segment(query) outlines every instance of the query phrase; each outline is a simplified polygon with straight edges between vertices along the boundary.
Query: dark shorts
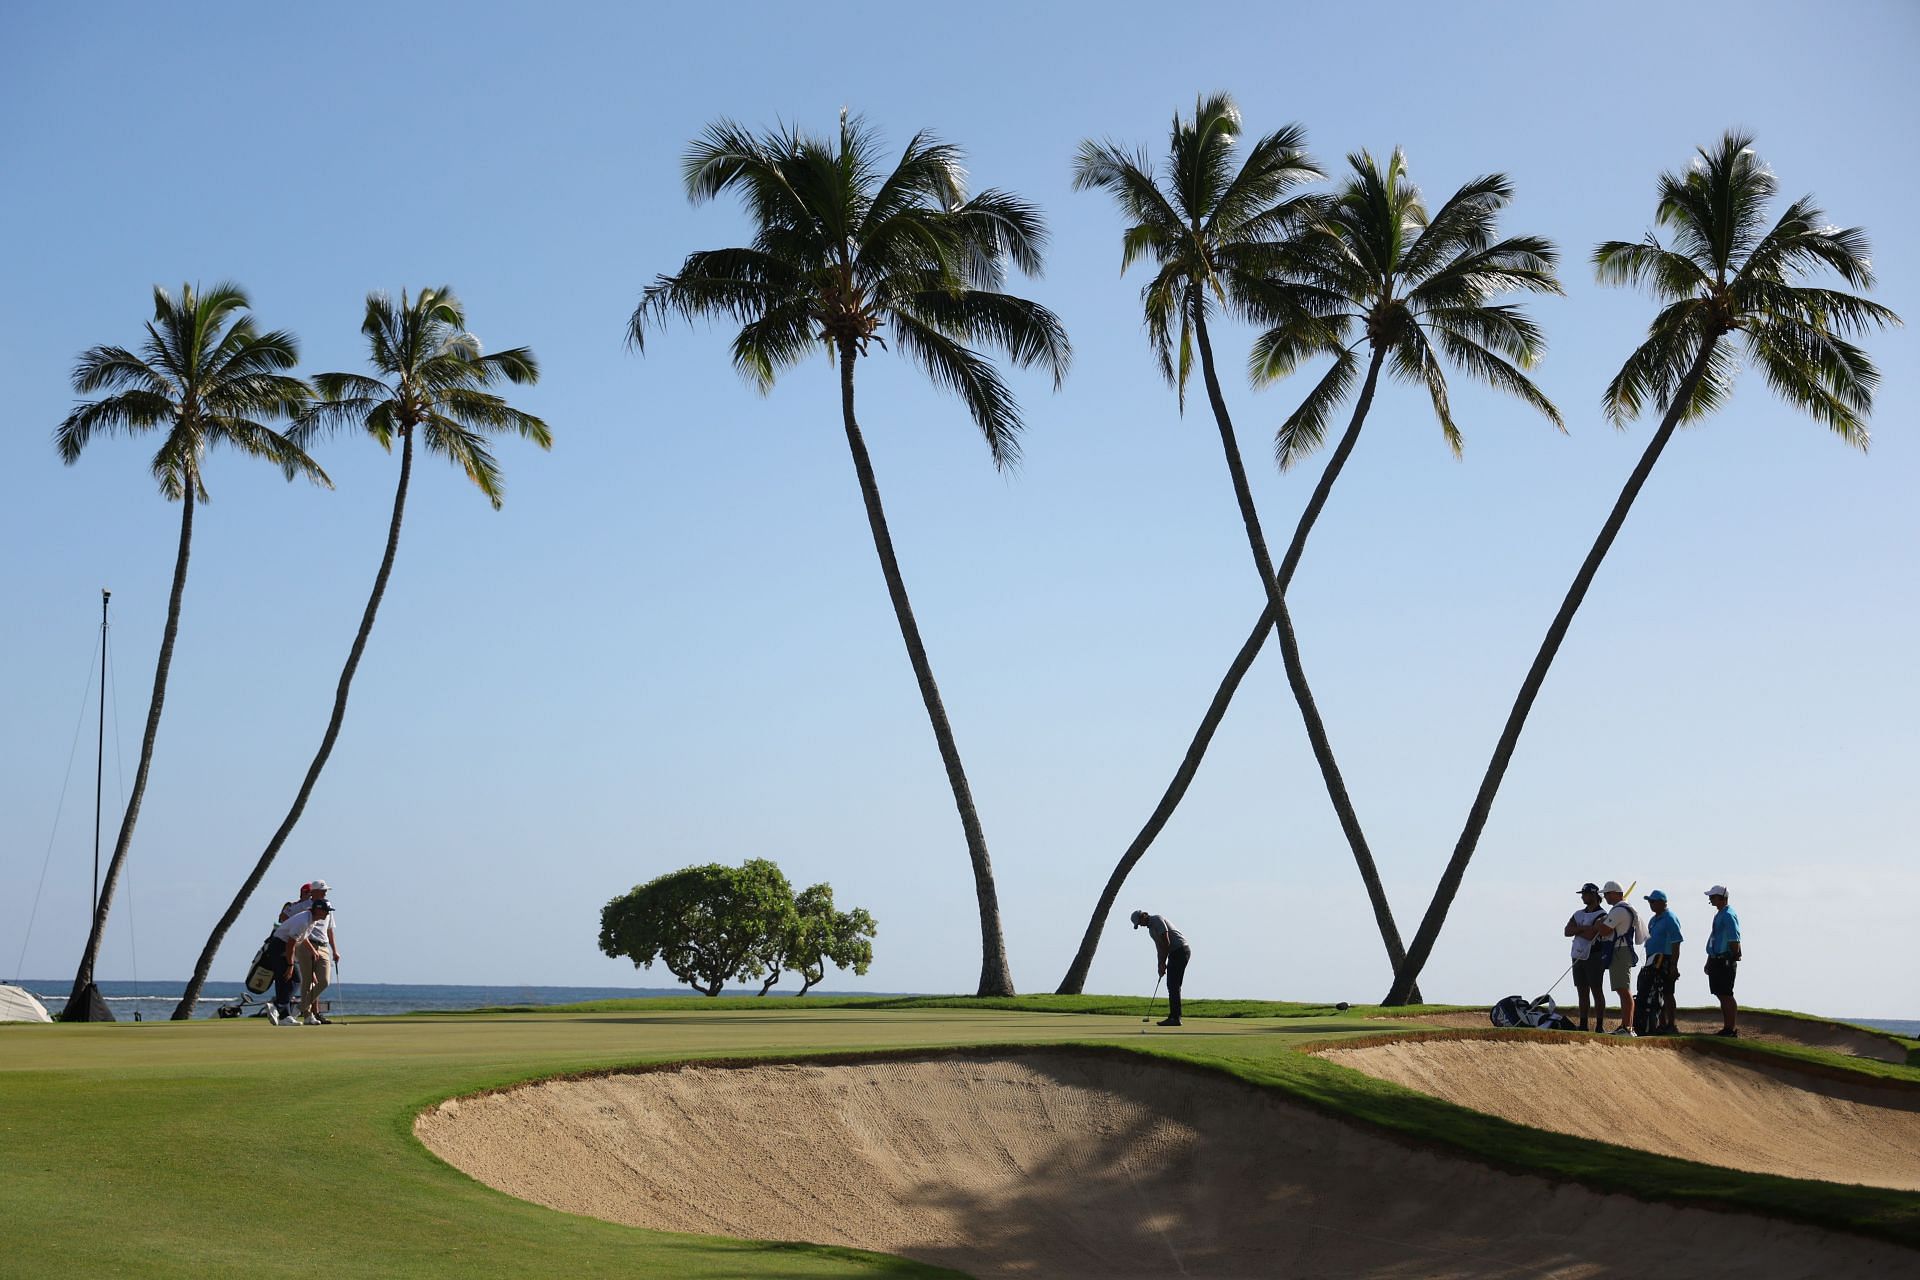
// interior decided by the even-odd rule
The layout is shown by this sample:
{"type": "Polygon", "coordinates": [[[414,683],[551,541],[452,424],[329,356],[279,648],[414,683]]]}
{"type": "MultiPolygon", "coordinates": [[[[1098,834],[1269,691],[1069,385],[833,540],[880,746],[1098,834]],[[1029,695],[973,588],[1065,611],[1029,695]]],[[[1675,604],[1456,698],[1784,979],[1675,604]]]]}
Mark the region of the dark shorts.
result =
{"type": "Polygon", "coordinates": [[[1710,957],[1707,962],[1706,972],[1710,994],[1716,997],[1733,995],[1737,973],[1738,962],[1729,957],[1710,957]]]}
{"type": "Polygon", "coordinates": [[[1589,956],[1588,958],[1577,960],[1572,964],[1572,972],[1576,988],[1582,991],[1603,990],[1608,976],[1608,962],[1596,956],[1589,956]]]}

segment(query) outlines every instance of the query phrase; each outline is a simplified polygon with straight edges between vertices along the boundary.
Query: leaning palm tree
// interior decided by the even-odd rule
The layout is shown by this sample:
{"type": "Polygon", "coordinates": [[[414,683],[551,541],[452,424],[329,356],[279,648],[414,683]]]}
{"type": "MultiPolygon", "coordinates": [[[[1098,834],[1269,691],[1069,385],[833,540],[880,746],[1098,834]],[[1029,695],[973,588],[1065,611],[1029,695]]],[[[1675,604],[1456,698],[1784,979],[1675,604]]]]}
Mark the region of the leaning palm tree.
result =
{"type": "Polygon", "coordinates": [[[1681,423],[1701,420],[1728,400],[1742,359],[1731,338],[1737,332],[1746,360],[1759,367],[1775,392],[1857,448],[1865,449],[1877,368],[1853,338],[1868,330],[1900,323],[1893,311],[1848,292],[1798,283],[1808,271],[1825,268],[1856,289],[1873,283],[1866,234],[1860,229],[1830,227],[1810,195],[1791,203],[1769,228],[1766,211],[1778,188],[1774,176],[1753,154],[1751,136],[1730,131],[1713,148],[1701,148],[1689,170],[1660,176],[1656,222],[1672,232],[1672,248],[1650,232],[1643,240],[1603,242],[1592,257],[1602,283],[1645,286],[1662,305],[1645,339],[1610,382],[1603,401],[1607,417],[1620,428],[1654,405],[1666,406],[1659,426],[1623,488],[1547,631],[1504,726],[1459,840],[1385,1002],[1403,1002],[1426,961],[1457,892],[1529,712],[1575,614],[1655,463],[1681,423]]]}
{"type": "Polygon", "coordinates": [[[379,377],[330,372],[313,378],[321,399],[305,408],[291,435],[303,445],[325,430],[358,427],[389,453],[396,437],[400,440],[400,466],[388,536],[367,605],[338,682],[332,714],[315,755],[287,814],[208,940],[172,1018],[190,1018],[222,941],[266,874],[300,818],[340,733],[351,688],[394,564],[408,490],[416,436],[426,450],[450,460],[499,510],[504,492],[499,467],[488,447],[488,435],[512,432],[544,449],[552,445],[545,422],[517,409],[486,388],[502,381],[526,385],[538,380],[538,368],[532,353],[524,347],[484,355],[477,339],[467,332],[462,307],[449,287],[424,289],[411,301],[404,290],[397,307],[385,293],[369,294],[362,331],[369,343],[369,362],[379,377]]]}
{"type": "Polygon", "coordinates": [[[883,169],[879,141],[863,121],[842,114],[836,138],[821,139],[791,128],[755,135],[725,120],[712,126],[689,148],[682,166],[687,194],[697,204],[732,190],[742,194],[754,227],[750,246],[698,252],[647,287],[629,323],[629,340],[642,351],[646,333],[673,318],[722,317],[741,324],[731,348],[736,369],[764,394],[782,370],[823,349],[838,368],[843,422],[882,571],[954,796],[972,865],[982,936],[981,996],[1013,993],[988,847],[896,559],[869,456],[854,410],[855,361],[890,343],[963,401],[985,438],[995,466],[1007,468],[1017,460],[1021,420],[1012,395],[977,344],[1000,348],[1019,366],[1040,365],[1061,383],[1070,349],[1057,317],[1033,302],[1000,291],[1009,261],[1030,275],[1039,272],[1045,231],[1036,208],[1011,195],[992,189],[967,197],[959,151],[923,132],[913,136],[891,170],[883,169]]]}
{"type": "MultiPolygon", "coordinates": [[[[1316,350],[1344,353],[1338,342],[1347,298],[1297,271],[1326,207],[1320,198],[1295,193],[1300,184],[1323,175],[1303,151],[1304,130],[1292,125],[1256,140],[1236,172],[1232,161],[1242,128],[1238,108],[1226,94],[1199,99],[1192,121],[1174,118],[1163,183],[1151,160],[1110,143],[1083,142],[1076,164],[1075,187],[1112,193],[1130,225],[1124,235],[1122,271],[1140,257],[1151,257],[1159,269],[1142,291],[1148,334],[1163,373],[1183,398],[1196,349],[1257,572],[1268,604],[1261,621],[1233,665],[1243,675],[1276,622],[1287,676],[1376,914],[1390,961],[1397,965],[1404,953],[1376,867],[1353,812],[1306,682],[1284,597],[1312,520],[1303,520],[1277,574],[1269,554],[1215,368],[1207,321],[1213,309],[1264,322],[1287,334],[1296,359],[1316,350]]],[[[1172,784],[1110,876],[1059,992],[1076,993],[1082,988],[1098,941],[1125,879],[1177,807],[1232,696],[1217,695],[1172,784]]],[[[1330,477],[1316,496],[1323,504],[1330,477]]]]}
{"type": "Polygon", "coordinates": [[[70,1020],[84,1017],[106,922],[144,796],[163,707],[189,561],[194,509],[208,497],[201,467],[210,449],[220,445],[272,462],[290,479],[302,474],[330,488],[330,481],[299,445],[263,422],[295,413],[311,394],[306,383],[284,372],[297,364],[297,343],[289,332],[257,332],[246,296],[236,284],[223,283],[204,291],[184,283],[177,295],[154,287],[154,314],[138,353],[120,346],[95,346],[82,354],[71,378],[77,394],[111,393],[77,406],[57,428],[54,439],[64,462],[74,464],[97,434],[163,433],[151,467],[163,497],[182,503],[181,528],[170,597],[139,760],[125,812],[95,908],[88,939],[63,1016],[70,1020]]]}

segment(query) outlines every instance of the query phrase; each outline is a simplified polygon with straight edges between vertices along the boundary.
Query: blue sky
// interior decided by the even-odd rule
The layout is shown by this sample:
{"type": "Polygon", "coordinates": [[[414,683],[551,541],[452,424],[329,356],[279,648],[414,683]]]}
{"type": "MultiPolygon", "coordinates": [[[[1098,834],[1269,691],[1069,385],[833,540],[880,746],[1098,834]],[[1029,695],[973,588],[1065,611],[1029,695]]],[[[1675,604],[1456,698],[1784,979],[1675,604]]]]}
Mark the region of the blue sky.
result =
{"type": "MultiPolygon", "coordinates": [[[[1300,120],[1321,160],[1400,145],[1432,198],[1489,169],[1511,174],[1518,194],[1504,225],[1562,245],[1567,296],[1534,305],[1552,346],[1537,379],[1568,417],[1565,438],[1517,405],[1456,379],[1466,459],[1451,460],[1420,392],[1388,387],[1310,545],[1291,597],[1307,666],[1404,930],[1419,919],[1538,637],[1652,426],[1605,426],[1598,395],[1652,313],[1647,299],[1591,282],[1590,246],[1649,227],[1655,176],[1735,124],[1751,129],[1784,188],[1871,232],[1883,303],[1916,314],[1910,79],[1920,15],[1903,3],[1850,3],[1815,25],[1789,4],[1615,6],[1604,21],[1557,5],[1375,6],[1371,31],[1343,10],[1272,10],[1209,33],[1142,6],[990,6],[964,25],[928,6],[753,7],[336,5],[327,9],[8,6],[0,12],[0,230],[10,268],[0,327],[14,483],[0,538],[0,972],[67,976],[85,937],[92,785],[84,739],[60,810],[103,585],[113,588],[120,749],[130,778],[163,616],[179,512],[153,492],[146,443],[104,439],[68,469],[50,447],[82,348],[137,339],[154,282],[240,280],[263,323],[299,334],[307,371],[359,368],[365,292],[452,283],[483,342],[534,347],[545,376],[519,400],[554,427],[554,452],[503,443],[509,496],[499,513],[439,463],[418,467],[399,559],[333,764],[215,975],[235,978],[282,896],[315,874],[337,885],[346,976],[364,980],[667,985],[594,948],[599,905],[638,881],[690,862],[772,856],[798,885],[824,878],[881,922],[869,989],[970,990],[979,955],[963,841],[873,555],[824,359],[759,398],[729,371],[723,330],[673,329],[637,357],[621,341],[641,286],[690,251],[743,238],[735,206],[686,204],[676,160],[713,119],[827,129],[845,104],[901,142],[924,126],[965,147],[976,183],[1014,189],[1045,209],[1053,239],[1045,276],[1023,287],[1063,316],[1076,350],[1065,388],[1017,375],[1028,424],[1022,468],[999,475],[960,406],[885,355],[860,367],[861,410],[903,566],[973,784],[998,874],[1016,984],[1050,991],[1069,961],[1101,883],[1158,796],[1261,602],[1210,418],[1178,410],[1151,366],[1109,201],[1069,189],[1072,151],[1087,136],[1162,150],[1169,117],[1203,91],[1231,90],[1255,133],[1300,120]]],[[[1433,996],[1473,1001],[1543,987],[1565,964],[1560,926],[1588,877],[1666,887],[1691,938],[1705,938],[1707,884],[1729,883],[1747,927],[1751,1002],[1871,1016],[1917,1016],[1907,935],[1916,868],[1915,453],[1912,331],[1869,340],[1885,376],[1866,456],[1788,411],[1749,373],[1729,409],[1677,437],[1636,507],[1550,676],[1424,984],[1433,996]]],[[[394,459],[344,436],[319,453],[338,489],[324,493],[226,456],[211,463],[158,755],[100,976],[180,977],[283,813],[320,733],[386,530],[394,459]]],[[[1273,652],[1247,680],[1188,799],[1123,896],[1171,916],[1196,942],[1191,993],[1372,1000],[1389,975],[1273,652]]],[[[1265,460],[1272,430],[1309,384],[1250,391],[1238,373],[1250,333],[1216,337],[1269,537],[1289,531],[1320,463],[1282,477],[1265,460]]],[[[1152,953],[1122,925],[1109,931],[1088,989],[1146,992],[1152,953]]]]}

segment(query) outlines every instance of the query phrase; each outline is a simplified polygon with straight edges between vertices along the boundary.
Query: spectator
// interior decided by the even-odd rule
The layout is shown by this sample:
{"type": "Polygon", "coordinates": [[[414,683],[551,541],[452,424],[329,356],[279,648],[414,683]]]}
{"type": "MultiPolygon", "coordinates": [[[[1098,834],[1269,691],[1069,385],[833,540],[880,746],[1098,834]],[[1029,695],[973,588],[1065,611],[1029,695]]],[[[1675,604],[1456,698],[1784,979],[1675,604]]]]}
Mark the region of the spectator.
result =
{"type": "Polygon", "coordinates": [[[1683,937],[1678,919],[1669,911],[1667,895],[1657,888],[1646,897],[1652,915],[1648,925],[1648,965],[1657,975],[1656,980],[1663,995],[1657,1027],[1649,1028],[1655,1034],[1675,1034],[1675,990],[1678,974],[1678,958],[1683,937]]]}
{"type": "Polygon", "coordinates": [[[1624,900],[1624,893],[1617,881],[1610,880],[1603,885],[1603,897],[1609,908],[1605,921],[1610,932],[1602,937],[1601,948],[1605,954],[1611,985],[1620,1002],[1620,1022],[1613,1034],[1634,1037],[1634,1019],[1633,970],[1639,961],[1635,947],[1646,943],[1646,928],[1635,909],[1624,900]]]}
{"type": "Polygon", "coordinates": [[[1594,1012],[1594,1031],[1604,1031],[1605,1015],[1604,981],[1607,975],[1606,959],[1601,956],[1596,939],[1611,935],[1611,927],[1607,922],[1607,911],[1602,905],[1600,888],[1589,881],[1578,890],[1584,905],[1569,918],[1563,934],[1571,939],[1571,971],[1574,978],[1579,1002],[1579,1031],[1589,1031],[1589,1010],[1590,996],[1594,1012]]]}
{"type": "Polygon", "coordinates": [[[1705,893],[1716,910],[1706,947],[1707,956],[1706,971],[1710,993],[1718,999],[1723,1016],[1723,1026],[1715,1035],[1737,1038],[1737,1005],[1734,994],[1737,967],[1742,954],[1739,918],[1730,907],[1727,887],[1716,884],[1705,893]]]}

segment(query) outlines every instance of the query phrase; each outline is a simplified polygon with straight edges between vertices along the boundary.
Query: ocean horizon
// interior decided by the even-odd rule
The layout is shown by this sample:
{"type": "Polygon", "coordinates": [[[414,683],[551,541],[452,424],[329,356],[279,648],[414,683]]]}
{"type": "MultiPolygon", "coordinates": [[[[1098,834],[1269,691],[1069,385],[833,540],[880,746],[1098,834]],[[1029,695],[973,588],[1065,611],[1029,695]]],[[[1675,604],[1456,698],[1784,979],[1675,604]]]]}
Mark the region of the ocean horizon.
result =
{"type": "MultiPolygon", "coordinates": [[[[458,1012],[505,1006],[553,1006],[614,999],[644,999],[701,995],[689,988],[636,988],[595,986],[360,983],[336,983],[323,998],[333,1001],[332,1013],[348,1016],[392,1016],[413,1013],[458,1012]]],[[[97,984],[115,1017],[122,1020],[168,1020],[184,989],[185,980],[168,981],[102,981],[97,984]]],[[[220,1006],[238,1004],[246,990],[241,982],[207,982],[193,1017],[210,1020],[220,1006]]],[[[13,983],[36,996],[56,1016],[64,1005],[72,980],[17,979],[13,983]]],[[[1920,1019],[1891,1019],[1820,1015],[1909,1037],[1920,1038],[1920,1019]]],[[[814,990],[807,997],[902,996],[928,993],[814,990]]],[[[754,996],[758,988],[744,985],[721,992],[728,996],[754,996]]],[[[794,997],[794,990],[776,988],[765,997],[770,1001],[794,997]]],[[[259,996],[244,1008],[247,1016],[260,1012],[259,996]]]]}

